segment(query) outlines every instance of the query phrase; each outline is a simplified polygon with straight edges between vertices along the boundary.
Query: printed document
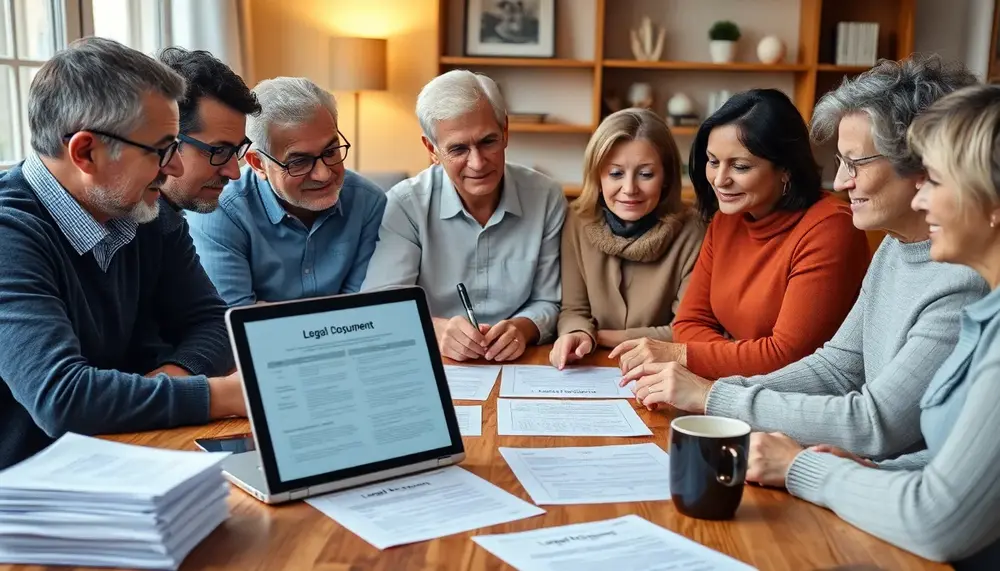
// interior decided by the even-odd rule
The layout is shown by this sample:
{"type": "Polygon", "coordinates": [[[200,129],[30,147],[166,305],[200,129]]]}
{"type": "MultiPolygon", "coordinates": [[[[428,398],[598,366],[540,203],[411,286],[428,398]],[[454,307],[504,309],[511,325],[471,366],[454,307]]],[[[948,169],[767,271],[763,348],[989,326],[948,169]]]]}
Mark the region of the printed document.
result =
{"type": "Polygon", "coordinates": [[[501,399],[497,400],[497,417],[498,435],[519,436],[604,436],[608,437],[651,436],[651,432],[633,409],[629,400],[578,401],[501,399]]]}
{"type": "Polygon", "coordinates": [[[482,407],[478,405],[474,406],[455,406],[456,414],[460,430],[461,436],[481,436],[482,432],[482,407]]]}
{"type": "Polygon", "coordinates": [[[617,445],[586,447],[544,448],[499,448],[500,452],[534,503],[541,505],[562,504],[588,504],[669,500],[669,455],[653,442],[633,445],[617,445]]]}
{"type": "Polygon", "coordinates": [[[493,365],[479,366],[473,365],[469,366],[447,365],[444,368],[450,391],[452,400],[472,400],[483,401],[488,399],[502,367],[493,365]]]}
{"type": "Polygon", "coordinates": [[[477,544],[520,571],[605,571],[611,569],[616,571],[753,571],[754,568],[654,524],[636,515],[627,515],[615,519],[547,528],[515,533],[477,536],[472,538],[477,544]]]}
{"type": "Polygon", "coordinates": [[[521,397],[550,398],[554,397],[573,398],[633,398],[632,383],[623,387],[619,386],[622,376],[620,369],[612,367],[571,367],[561,370],[551,366],[529,365],[504,366],[499,397],[521,397]]]}
{"type": "Polygon", "coordinates": [[[306,500],[311,505],[370,544],[379,549],[422,541],[539,515],[545,511],[512,495],[489,482],[461,468],[453,466],[436,471],[392,480],[306,500]]]}

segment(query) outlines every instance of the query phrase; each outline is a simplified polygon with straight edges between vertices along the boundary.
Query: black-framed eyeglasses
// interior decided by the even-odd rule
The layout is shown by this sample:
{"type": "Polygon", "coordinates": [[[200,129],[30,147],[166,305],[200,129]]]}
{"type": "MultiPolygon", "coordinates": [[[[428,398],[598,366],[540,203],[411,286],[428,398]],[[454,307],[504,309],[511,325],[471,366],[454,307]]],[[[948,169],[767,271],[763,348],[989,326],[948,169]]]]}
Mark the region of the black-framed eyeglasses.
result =
{"type": "Polygon", "coordinates": [[[843,156],[839,153],[835,153],[835,161],[838,172],[842,165],[846,166],[848,175],[853,179],[857,177],[857,167],[884,157],[882,154],[875,154],[868,156],[855,159],[848,158],[843,156]]]}
{"type": "Polygon", "coordinates": [[[235,155],[238,160],[244,157],[252,142],[249,138],[245,137],[243,141],[237,146],[226,145],[214,146],[184,134],[179,134],[178,139],[183,143],[188,144],[200,150],[208,155],[210,164],[214,166],[222,166],[229,162],[231,158],[235,155]]]}
{"type": "Polygon", "coordinates": [[[159,164],[160,168],[165,167],[172,159],[177,149],[179,142],[176,138],[165,147],[159,148],[133,141],[118,135],[100,130],[90,129],[81,129],[75,132],[67,134],[63,136],[64,141],[68,141],[71,137],[80,132],[87,132],[121,142],[141,149],[147,152],[159,155],[159,164]]]}
{"type": "Polygon", "coordinates": [[[284,163],[258,148],[257,151],[286,171],[289,176],[294,177],[304,176],[312,172],[315,167],[316,161],[321,160],[328,167],[332,167],[344,162],[351,145],[342,134],[338,131],[342,144],[328,148],[319,155],[315,156],[301,156],[284,163]]]}

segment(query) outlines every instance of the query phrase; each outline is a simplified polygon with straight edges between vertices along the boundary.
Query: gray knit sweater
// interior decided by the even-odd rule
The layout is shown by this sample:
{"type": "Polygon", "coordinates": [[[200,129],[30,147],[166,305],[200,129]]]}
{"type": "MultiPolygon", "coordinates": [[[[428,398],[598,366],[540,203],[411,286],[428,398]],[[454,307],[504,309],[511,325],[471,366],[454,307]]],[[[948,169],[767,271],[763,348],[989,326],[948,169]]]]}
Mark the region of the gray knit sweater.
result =
{"type": "Polygon", "coordinates": [[[729,377],[716,381],[707,398],[706,414],[743,419],[757,431],[781,431],[804,445],[828,443],[879,461],[923,448],[918,404],[933,375],[951,352],[959,335],[959,319],[961,308],[985,296],[989,289],[983,278],[965,266],[937,263],[929,260],[930,241],[906,244],[889,237],[878,248],[865,277],[858,300],[833,338],[815,353],[770,374],[751,377],[729,377]]]}

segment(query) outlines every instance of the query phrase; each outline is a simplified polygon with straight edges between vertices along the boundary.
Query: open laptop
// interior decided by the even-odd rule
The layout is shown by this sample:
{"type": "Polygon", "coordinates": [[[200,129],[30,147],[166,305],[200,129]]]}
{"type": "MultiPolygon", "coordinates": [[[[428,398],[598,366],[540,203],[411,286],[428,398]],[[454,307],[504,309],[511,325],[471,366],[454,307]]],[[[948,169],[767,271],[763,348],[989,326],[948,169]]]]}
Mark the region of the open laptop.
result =
{"type": "Polygon", "coordinates": [[[264,503],[276,504],[457,463],[466,457],[424,291],[416,286],[381,291],[234,308],[227,311],[226,320],[243,383],[255,450],[229,456],[223,465],[226,478],[264,503]]]}

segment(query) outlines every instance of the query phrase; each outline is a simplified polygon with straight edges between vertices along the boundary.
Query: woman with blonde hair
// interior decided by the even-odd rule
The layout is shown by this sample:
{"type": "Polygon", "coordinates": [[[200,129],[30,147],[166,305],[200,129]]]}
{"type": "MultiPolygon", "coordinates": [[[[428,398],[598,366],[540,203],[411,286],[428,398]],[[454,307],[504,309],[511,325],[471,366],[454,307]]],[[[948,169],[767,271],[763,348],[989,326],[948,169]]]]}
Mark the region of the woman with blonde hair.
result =
{"type": "Polygon", "coordinates": [[[989,285],[990,293],[962,309],[958,344],[937,371],[919,403],[920,430],[927,449],[878,465],[831,446],[818,446],[805,450],[789,437],[779,434],[754,434],[748,476],[768,484],[785,484],[791,494],[831,509],[847,521],[876,536],[929,559],[952,562],[957,570],[1000,570],[1000,438],[1000,279],[1000,86],[972,86],[943,97],[913,121],[908,137],[911,148],[921,158],[928,177],[912,201],[913,209],[923,214],[930,227],[930,256],[934,261],[967,266],[977,272],[989,285]]]}
{"type": "Polygon", "coordinates": [[[681,158],[676,144],[664,120],[648,109],[625,109],[609,115],[598,127],[586,148],[583,193],[572,205],[563,229],[561,254],[562,306],[558,321],[558,338],[550,354],[550,362],[559,369],[593,351],[597,346],[612,347],[628,339],[647,337],[670,341],[672,321],[698,255],[705,227],[696,214],[681,203],[681,158]]]}

